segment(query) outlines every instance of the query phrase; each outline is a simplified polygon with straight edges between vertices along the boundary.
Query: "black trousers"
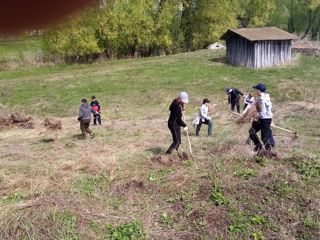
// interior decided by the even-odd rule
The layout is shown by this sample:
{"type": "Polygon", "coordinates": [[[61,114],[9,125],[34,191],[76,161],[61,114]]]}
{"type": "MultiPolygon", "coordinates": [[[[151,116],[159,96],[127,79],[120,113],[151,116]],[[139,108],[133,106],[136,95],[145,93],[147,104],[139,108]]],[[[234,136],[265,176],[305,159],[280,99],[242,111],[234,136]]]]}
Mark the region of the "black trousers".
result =
{"type": "Polygon", "coordinates": [[[101,115],[99,114],[94,114],[94,125],[96,125],[98,121],[99,125],[101,125],[101,115]]]}
{"type": "Polygon", "coordinates": [[[166,153],[167,154],[171,154],[173,150],[178,150],[179,146],[181,143],[181,131],[180,126],[179,126],[175,123],[169,123],[168,126],[172,135],[173,142],[172,143],[169,147],[166,153]]]}
{"type": "Polygon", "coordinates": [[[249,131],[249,136],[251,140],[252,140],[256,147],[256,149],[261,149],[262,147],[262,145],[257,135],[257,134],[261,129],[261,139],[264,145],[266,150],[271,150],[271,146],[273,145],[270,139],[272,136],[272,132],[270,128],[270,127],[272,120],[273,119],[259,119],[257,120],[252,122],[252,125],[249,131]]]}
{"type": "Polygon", "coordinates": [[[231,111],[234,111],[235,107],[237,108],[237,112],[240,113],[240,105],[239,100],[237,101],[233,101],[235,102],[231,101],[231,111]]]}

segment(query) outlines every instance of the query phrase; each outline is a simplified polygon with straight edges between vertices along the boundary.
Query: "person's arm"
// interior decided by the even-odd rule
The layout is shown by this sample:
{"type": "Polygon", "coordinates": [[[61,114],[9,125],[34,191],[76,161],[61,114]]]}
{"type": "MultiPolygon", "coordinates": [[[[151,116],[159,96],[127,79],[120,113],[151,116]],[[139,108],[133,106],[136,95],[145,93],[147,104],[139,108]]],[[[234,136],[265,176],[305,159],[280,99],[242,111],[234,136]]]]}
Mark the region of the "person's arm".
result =
{"type": "Polygon", "coordinates": [[[232,94],[228,93],[228,104],[232,103],[231,102],[231,95],[232,94]]]}
{"type": "Polygon", "coordinates": [[[182,127],[186,127],[186,125],[184,121],[182,119],[182,107],[179,106],[181,105],[176,104],[178,105],[175,105],[174,109],[176,117],[176,121],[178,125],[182,127]]]}
{"type": "Polygon", "coordinates": [[[81,106],[79,110],[78,121],[80,121],[81,120],[83,115],[82,109],[81,106]]]}

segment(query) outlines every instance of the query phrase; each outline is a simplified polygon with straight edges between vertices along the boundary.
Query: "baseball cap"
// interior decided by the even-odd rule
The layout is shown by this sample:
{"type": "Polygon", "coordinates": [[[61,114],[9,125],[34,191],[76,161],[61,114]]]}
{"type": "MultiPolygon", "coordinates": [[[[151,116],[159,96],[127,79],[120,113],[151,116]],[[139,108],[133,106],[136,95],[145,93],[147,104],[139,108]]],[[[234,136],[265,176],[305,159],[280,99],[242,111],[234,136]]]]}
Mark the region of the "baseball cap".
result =
{"type": "Polygon", "coordinates": [[[258,83],[258,84],[252,87],[253,88],[259,90],[261,92],[266,92],[267,90],[267,86],[266,88],[265,84],[261,83],[258,83]]]}

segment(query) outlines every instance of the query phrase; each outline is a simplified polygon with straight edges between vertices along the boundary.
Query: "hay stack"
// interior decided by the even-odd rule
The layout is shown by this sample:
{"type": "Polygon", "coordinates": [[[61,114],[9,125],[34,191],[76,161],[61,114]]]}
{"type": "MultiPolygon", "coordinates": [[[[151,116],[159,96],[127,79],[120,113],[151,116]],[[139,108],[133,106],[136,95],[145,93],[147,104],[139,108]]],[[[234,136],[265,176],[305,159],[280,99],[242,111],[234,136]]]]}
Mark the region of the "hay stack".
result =
{"type": "Polygon", "coordinates": [[[238,125],[242,124],[249,123],[255,118],[257,114],[257,110],[256,107],[252,106],[253,107],[248,108],[247,112],[243,115],[236,121],[238,125]]]}
{"type": "Polygon", "coordinates": [[[45,118],[44,121],[43,125],[48,129],[53,130],[61,130],[62,128],[62,124],[60,120],[56,120],[48,118],[45,118]]]}
{"type": "Polygon", "coordinates": [[[27,118],[22,116],[22,115],[18,113],[14,113],[7,119],[1,119],[1,124],[6,125],[4,126],[9,126],[9,127],[13,125],[21,128],[33,129],[34,127],[34,122],[32,118],[33,117],[27,117],[27,118]]]}

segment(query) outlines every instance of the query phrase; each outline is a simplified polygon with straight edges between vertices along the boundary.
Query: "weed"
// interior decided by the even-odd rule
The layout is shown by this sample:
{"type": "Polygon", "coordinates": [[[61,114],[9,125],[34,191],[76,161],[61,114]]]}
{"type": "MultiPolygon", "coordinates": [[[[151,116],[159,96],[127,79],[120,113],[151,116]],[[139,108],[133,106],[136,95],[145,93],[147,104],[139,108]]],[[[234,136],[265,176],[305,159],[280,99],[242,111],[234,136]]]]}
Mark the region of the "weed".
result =
{"type": "Polygon", "coordinates": [[[310,216],[306,216],[303,221],[302,223],[303,225],[304,226],[308,228],[316,230],[320,230],[320,222],[316,221],[315,219],[310,216]]]}
{"type": "Polygon", "coordinates": [[[264,239],[263,235],[261,231],[254,231],[251,235],[251,239],[256,240],[263,240],[264,239]]]}
{"type": "Polygon", "coordinates": [[[215,185],[212,190],[211,197],[210,197],[212,201],[213,201],[216,206],[228,204],[229,202],[227,198],[228,197],[223,196],[222,192],[221,187],[220,187],[216,185],[215,185]]]}
{"type": "Polygon", "coordinates": [[[152,171],[149,175],[148,180],[152,182],[161,183],[163,183],[168,175],[175,172],[175,169],[173,168],[164,168],[162,169],[161,169],[157,171],[152,171]]]}
{"type": "Polygon", "coordinates": [[[274,190],[282,197],[288,197],[292,196],[292,195],[294,192],[294,188],[289,185],[288,182],[280,182],[282,183],[278,183],[274,186],[274,190]]]}
{"type": "Polygon", "coordinates": [[[75,214],[73,212],[69,211],[58,212],[54,210],[49,213],[49,219],[51,220],[59,226],[59,237],[60,239],[69,240],[79,240],[80,238],[77,232],[76,226],[77,218],[75,214]]]}
{"type": "Polygon", "coordinates": [[[73,187],[75,191],[88,197],[92,197],[98,189],[102,189],[104,185],[105,186],[108,181],[107,177],[105,176],[100,176],[93,176],[85,177],[81,179],[76,181],[73,183],[73,187]]]}
{"type": "Polygon", "coordinates": [[[315,159],[310,159],[309,161],[296,163],[294,165],[297,169],[300,174],[301,174],[303,179],[305,180],[309,180],[313,178],[316,178],[320,176],[320,161],[318,161],[315,159]]]}
{"type": "Polygon", "coordinates": [[[256,174],[255,170],[251,169],[238,169],[235,174],[237,177],[247,180],[251,178],[251,177],[255,177],[256,175],[256,174]]]}
{"type": "Polygon", "coordinates": [[[168,213],[167,212],[163,212],[162,214],[161,212],[160,218],[160,222],[165,225],[171,225],[173,223],[172,219],[168,213]]]}
{"type": "Polygon", "coordinates": [[[248,227],[248,217],[244,212],[236,210],[233,210],[231,214],[232,224],[228,227],[228,231],[232,233],[242,233],[246,231],[248,227]]]}
{"type": "Polygon", "coordinates": [[[255,215],[250,219],[251,221],[251,223],[258,225],[262,225],[266,223],[267,221],[264,216],[259,215],[255,215]]]}
{"type": "Polygon", "coordinates": [[[5,197],[3,197],[1,198],[1,202],[3,202],[5,204],[12,204],[22,201],[24,199],[24,195],[22,193],[18,192],[15,192],[5,197]]]}
{"type": "Polygon", "coordinates": [[[111,225],[112,224],[107,225],[107,233],[105,237],[106,240],[141,240],[145,239],[145,234],[140,222],[136,221],[132,221],[134,222],[118,225],[120,226],[115,227],[111,225]]]}

